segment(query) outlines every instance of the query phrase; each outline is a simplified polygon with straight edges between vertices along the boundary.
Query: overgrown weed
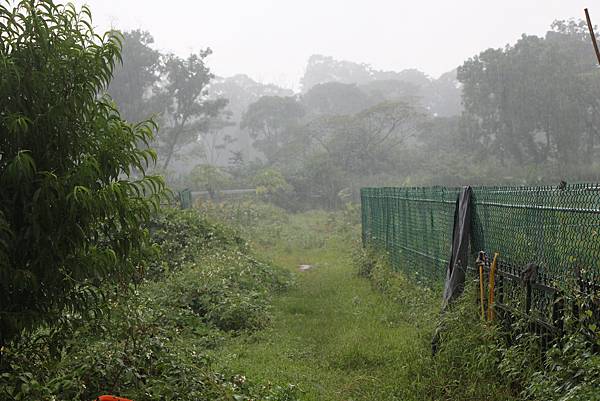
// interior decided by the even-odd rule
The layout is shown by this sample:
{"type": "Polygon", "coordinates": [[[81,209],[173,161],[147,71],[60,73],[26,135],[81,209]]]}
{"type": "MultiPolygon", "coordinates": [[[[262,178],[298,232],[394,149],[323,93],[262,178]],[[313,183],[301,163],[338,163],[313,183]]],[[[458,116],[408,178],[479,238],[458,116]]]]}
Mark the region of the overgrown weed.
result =
{"type": "Polygon", "coordinates": [[[256,257],[244,240],[231,229],[206,219],[194,211],[167,210],[156,218],[151,229],[154,242],[153,260],[147,260],[144,280],[107,300],[103,313],[95,320],[73,328],[63,327],[61,335],[67,339],[57,354],[53,353],[48,329],[24,335],[20,340],[9,345],[2,353],[3,372],[0,378],[0,399],[15,400],[89,400],[106,393],[125,396],[137,401],[152,400],[191,400],[206,399],[217,400],[256,399],[288,401],[297,399],[298,389],[286,383],[275,385],[267,380],[258,382],[232,371],[220,372],[214,368],[207,350],[218,348],[229,337],[252,332],[268,326],[272,315],[271,301],[274,294],[287,288],[290,283],[289,273],[275,268],[256,257]]]}
{"type": "MultiPolygon", "coordinates": [[[[392,271],[386,253],[359,249],[354,257],[358,274],[371,280],[373,287],[382,292],[409,311],[419,311],[428,321],[438,321],[439,345],[436,355],[426,363],[415,363],[416,373],[424,379],[418,391],[428,394],[426,399],[437,400],[546,400],[569,401],[600,400],[600,354],[592,352],[600,343],[600,339],[589,308],[595,300],[578,300],[581,310],[580,318],[567,317],[565,324],[565,336],[554,343],[548,351],[542,352],[540,338],[528,331],[529,323],[525,318],[518,319],[507,329],[498,324],[482,321],[477,303],[477,284],[468,282],[464,293],[444,314],[437,316],[432,304],[425,294],[432,290],[417,286],[406,276],[392,271]],[[424,313],[428,304],[430,313],[424,313]],[[417,301],[425,296],[425,302],[417,301]]],[[[429,295],[441,294],[440,288],[429,295]]]]}

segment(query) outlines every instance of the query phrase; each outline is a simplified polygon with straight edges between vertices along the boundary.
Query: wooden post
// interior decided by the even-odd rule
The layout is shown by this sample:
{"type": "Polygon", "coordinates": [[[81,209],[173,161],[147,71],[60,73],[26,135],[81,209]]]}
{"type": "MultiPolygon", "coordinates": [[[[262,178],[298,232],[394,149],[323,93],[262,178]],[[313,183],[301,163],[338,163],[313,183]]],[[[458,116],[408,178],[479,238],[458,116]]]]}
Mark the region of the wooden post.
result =
{"type": "Polygon", "coordinates": [[[484,293],[484,282],[483,269],[483,265],[481,262],[479,265],[479,274],[480,294],[480,298],[481,318],[483,320],[485,320],[485,309],[484,302],[485,304],[484,293]]]}
{"type": "Polygon", "coordinates": [[[488,320],[493,321],[495,317],[493,306],[494,306],[494,301],[495,279],[495,274],[497,266],[497,260],[500,254],[495,252],[492,264],[490,269],[489,288],[488,311],[488,320]]]}
{"type": "Polygon", "coordinates": [[[479,288],[480,286],[479,300],[481,312],[481,318],[484,322],[486,318],[485,311],[485,307],[484,284],[484,268],[487,259],[486,255],[484,251],[480,251],[476,260],[475,264],[479,269],[479,288]]]}
{"type": "Polygon", "coordinates": [[[600,50],[599,50],[596,38],[590,16],[587,8],[584,9],[585,13],[588,27],[593,45],[599,64],[600,64],[600,50]]]}

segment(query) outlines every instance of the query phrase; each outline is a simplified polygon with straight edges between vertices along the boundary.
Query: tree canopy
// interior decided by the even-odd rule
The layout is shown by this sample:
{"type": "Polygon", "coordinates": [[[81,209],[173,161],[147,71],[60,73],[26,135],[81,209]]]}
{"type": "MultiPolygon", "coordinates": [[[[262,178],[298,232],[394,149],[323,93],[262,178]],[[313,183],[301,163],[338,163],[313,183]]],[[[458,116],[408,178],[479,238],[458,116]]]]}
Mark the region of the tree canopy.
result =
{"type": "Polygon", "coordinates": [[[301,119],[305,114],[305,110],[295,97],[264,96],[255,102],[249,105],[248,109],[242,118],[240,125],[241,129],[248,129],[250,135],[254,140],[254,144],[265,156],[269,162],[273,163],[281,156],[280,152],[291,139],[293,131],[298,125],[301,119]]]}
{"type": "Polygon", "coordinates": [[[157,86],[160,80],[161,65],[162,61],[160,52],[151,47],[154,42],[152,35],[148,32],[139,30],[133,30],[122,34],[122,43],[121,62],[117,63],[108,91],[118,107],[122,116],[129,121],[138,121],[152,117],[160,112],[159,100],[154,92],[157,90],[157,86]]]}
{"type": "Polygon", "coordinates": [[[518,42],[503,49],[489,49],[465,62],[459,69],[458,78],[464,85],[465,118],[477,123],[471,127],[476,133],[476,141],[486,149],[491,151],[503,162],[513,161],[521,166],[530,163],[538,164],[554,160],[564,165],[572,165],[582,161],[591,162],[598,140],[600,90],[595,57],[591,50],[585,22],[566,22],[555,22],[545,38],[523,35],[518,42]]]}
{"type": "Polygon", "coordinates": [[[163,115],[163,129],[158,138],[160,142],[160,149],[164,158],[162,169],[166,170],[177,148],[198,139],[199,133],[207,129],[210,119],[219,115],[228,103],[227,99],[208,99],[208,86],[213,76],[203,60],[211,54],[211,50],[207,49],[197,54],[192,54],[186,60],[174,55],[167,56],[164,66],[164,71],[166,83],[163,89],[168,100],[163,115]]]}
{"type": "Polygon", "coordinates": [[[356,113],[366,108],[370,105],[370,100],[367,94],[358,88],[356,84],[348,84],[336,82],[326,82],[328,83],[318,84],[314,86],[302,96],[302,102],[311,113],[318,115],[346,115],[356,113]]]}

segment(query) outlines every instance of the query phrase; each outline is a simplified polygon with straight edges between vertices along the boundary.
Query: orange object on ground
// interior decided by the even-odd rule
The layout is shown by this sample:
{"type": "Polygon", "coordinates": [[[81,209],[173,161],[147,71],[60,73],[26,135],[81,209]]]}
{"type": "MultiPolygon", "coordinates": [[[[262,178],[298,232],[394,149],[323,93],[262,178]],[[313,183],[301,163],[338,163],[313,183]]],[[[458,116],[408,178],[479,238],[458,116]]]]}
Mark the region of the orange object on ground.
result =
{"type": "Polygon", "coordinates": [[[102,395],[104,396],[100,396],[94,401],[133,401],[125,398],[112,396],[106,395],[102,395]]]}

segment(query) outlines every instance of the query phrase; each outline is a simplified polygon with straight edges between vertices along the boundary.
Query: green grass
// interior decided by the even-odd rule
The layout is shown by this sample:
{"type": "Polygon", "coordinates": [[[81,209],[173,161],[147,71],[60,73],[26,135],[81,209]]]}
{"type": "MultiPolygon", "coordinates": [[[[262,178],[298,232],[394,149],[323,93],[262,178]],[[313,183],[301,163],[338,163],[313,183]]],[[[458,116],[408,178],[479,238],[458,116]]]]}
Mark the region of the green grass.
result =
{"type": "Polygon", "coordinates": [[[431,356],[431,339],[439,319],[441,289],[420,287],[404,275],[392,272],[385,258],[376,258],[373,263],[364,264],[372,255],[364,255],[357,240],[358,228],[350,215],[340,213],[311,212],[279,218],[275,216],[264,224],[260,222],[247,230],[255,247],[262,256],[293,273],[296,285],[274,298],[272,323],[268,328],[249,335],[230,337],[210,355],[219,370],[245,375],[260,382],[270,381],[282,386],[295,382],[301,391],[299,398],[306,401],[377,401],[444,400],[453,401],[482,400],[501,401],[516,400],[515,391],[498,372],[498,353],[487,329],[477,321],[476,306],[467,300],[446,317],[445,330],[442,334],[443,343],[436,357],[431,356]],[[297,271],[301,263],[316,266],[308,272],[297,271]],[[368,278],[359,276],[359,264],[368,278]]]}
{"type": "Polygon", "coordinates": [[[480,322],[475,301],[475,287],[468,284],[466,294],[444,315],[439,352],[431,357],[430,340],[439,319],[441,288],[422,288],[405,275],[392,272],[385,257],[364,251],[355,238],[358,232],[353,208],[339,213],[313,212],[290,216],[268,205],[260,204],[248,209],[244,205],[218,208],[232,218],[228,223],[242,229],[243,238],[227,227],[206,219],[196,212],[166,211],[154,221],[152,239],[161,251],[147,254],[147,279],[124,293],[121,287],[108,286],[107,312],[87,322],[75,316],[56,329],[33,332],[3,350],[3,362],[11,368],[0,372],[0,399],[87,400],[108,391],[140,401],[161,400],[284,401],[309,400],[390,400],[505,401],[521,399],[575,401],[600,400],[600,357],[589,354],[585,337],[573,332],[562,348],[553,349],[543,368],[533,355],[526,336],[507,349],[496,326],[480,322]],[[299,264],[313,264],[314,269],[299,273],[299,264]],[[272,262],[288,271],[273,267],[272,262]]]}
{"type": "MultiPolygon", "coordinates": [[[[297,383],[302,391],[302,400],[400,400],[423,399],[415,396],[424,383],[419,373],[430,358],[429,343],[434,324],[430,319],[409,314],[391,298],[373,289],[368,280],[358,277],[351,253],[353,244],[346,238],[341,238],[326,227],[327,215],[320,213],[292,217],[284,231],[298,233],[299,243],[290,243],[288,235],[282,235],[286,240],[262,247],[262,251],[280,265],[296,273],[296,286],[275,300],[273,324],[270,328],[252,335],[233,338],[214,357],[223,367],[259,380],[276,380],[282,383],[297,383]],[[299,264],[314,264],[314,269],[307,272],[297,272],[299,264]],[[306,242],[306,235],[313,236],[314,240],[306,242]],[[323,246],[300,246],[306,243],[323,246]]],[[[430,316],[432,305],[425,315],[430,316]]]]}

